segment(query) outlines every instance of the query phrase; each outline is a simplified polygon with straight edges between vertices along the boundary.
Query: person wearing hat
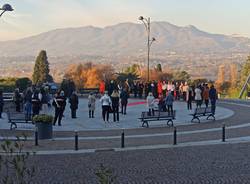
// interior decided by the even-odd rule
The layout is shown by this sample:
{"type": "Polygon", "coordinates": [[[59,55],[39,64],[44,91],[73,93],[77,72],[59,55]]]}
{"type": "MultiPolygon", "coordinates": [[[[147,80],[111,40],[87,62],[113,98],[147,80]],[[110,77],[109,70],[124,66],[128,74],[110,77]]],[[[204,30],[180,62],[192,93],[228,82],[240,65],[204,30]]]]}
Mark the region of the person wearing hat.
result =
{"type": "Polygon", "coordinates": [[[54,97],[52,105],[55,107],[55,115],[53,125],[56,125],[57,119],[58,121],[58,125],[61,126],[61,119],[62,119],[66,104],[66,99],[64,93],[64,91],[59,92],[57,93],[55,99],[54,97]]]}
{"type": "Polygon", "coordinates": [[[96,99],[94,94],[92,93],[94,92],[91,92],[88,97],[88,104],[89,114],[89,118],[94,118],[95,105],[96,99]]]}
{"type": "Polygon", "coordinates": [[[78,97],[75,91],[73,91],[73,92],[69,99],[70,106],[71,112],[71,116],[73,119],[76,118],[76,112],[78,108],[78,104],[79,102],[78,97]]]}

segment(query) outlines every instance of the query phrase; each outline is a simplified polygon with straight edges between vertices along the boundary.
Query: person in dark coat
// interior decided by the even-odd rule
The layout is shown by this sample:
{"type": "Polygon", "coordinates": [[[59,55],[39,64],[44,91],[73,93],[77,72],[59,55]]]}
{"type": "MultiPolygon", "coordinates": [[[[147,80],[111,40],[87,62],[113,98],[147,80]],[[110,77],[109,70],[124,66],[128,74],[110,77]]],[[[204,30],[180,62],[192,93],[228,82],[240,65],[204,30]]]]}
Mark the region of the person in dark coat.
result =
{"type": "Polygon", "coordinates": [[[126,90],[122,90],[121,95],[120,93],[121,105],[121,113],[125,115],[126,115],[127,106],[128,102],[129,95],[127,91],[126,90]]]}
{"type": "Polygon", "coordinates": [[[25,93],[24,97],[24,101],[25,117],[27,119],[31,119],[32,111],[32,92],[30,88],[28,88],[25,93]]]}
{"type": "Polygon", "coordinates": [[[66,104],[66,99],[64,93],[64,91],[59,92],[61,93],[57,93],[56,97],[53,99],[53,103],[52,104],[55,108],[55,115],[53,125],[56,125],[57,119],[58,121],[58,125],[61,126],[61,122],[65,108],[66,104]]]}
{"type": "Polygon", "coordinates": [[[40,92],[38,91],[40,90],[35,90],[35,91],[32,96],[32,106],[33,116],[38,115],[40,111],[41,107],[41,99],[42,97],[40,92]]]}
{"type": "Polygon", "coordinates": [[[209,96],[211,104],[211,110],[214,116],[215,113],[216,107],[216,102],[218,98],[216,88],[215,90],[214,86],[213,84],[210,88],[209,92],[209,96]]]}
{"type": "Polygon", "coordinates": [[[4,106],[3,93],[4,92],[0,91],[0,118],[2,118],[3,106],[4,106]]]}
{"type": "Polygon", "coordinates": [[[142,98],[144,86],[142,82],[140,82],[138,86],[138,90],[139,98],[142,98]]]}
{"type": "Polygon", "coordinates": [[[113,121],[116,122],[116,119],[119,123],[119,101],[120,97],[119,99],[119,94],[117,90],[114,90],[111,96],[112,105],[113,115],[113,121]]]}
{"type": "Polygon", "coordinates": [[[15,91],[13,99],[16,106],[16,112],[21,112],[21,108],[22,98],[18,88],[15,90],[15,91]]]}
{"type": "Polygon", "coordinates": [[[70,97],[69,100],[71,112],[71,116],[72,118],[76,118],[76,112],[78,108],[78,102],[79,104],[78,97],[75,91],[74,91],[70,97]]]}

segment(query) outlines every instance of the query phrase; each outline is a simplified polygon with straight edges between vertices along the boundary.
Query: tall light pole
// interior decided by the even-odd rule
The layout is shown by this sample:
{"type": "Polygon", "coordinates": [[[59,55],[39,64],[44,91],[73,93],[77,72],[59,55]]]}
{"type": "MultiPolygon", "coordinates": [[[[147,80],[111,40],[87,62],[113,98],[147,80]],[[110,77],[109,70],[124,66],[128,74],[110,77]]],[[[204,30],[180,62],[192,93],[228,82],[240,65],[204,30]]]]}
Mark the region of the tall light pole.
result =
{"type": "Polygon", "coordinates": [[[147,80],[149,83],[150,76],[149,78],[150,68],[149,66],[150,62],[150,49],[153,42],[157,40],[153,37],[151,39],[150,35],[151,31],[151,26],[150,17],[148,18],[144,18],[142,15],[141,17],[140,15],[139,20],[142,21],[145,26],[147,33],[147,80]]]}
{"type": "Polygon", "coordinates": [[[0,17],[7,11],[13,11],[14,10],[10,4],[5,4],[1,7],[3,8],[0,8],[0,10],[3,12],[0,13],[0,17]]]}

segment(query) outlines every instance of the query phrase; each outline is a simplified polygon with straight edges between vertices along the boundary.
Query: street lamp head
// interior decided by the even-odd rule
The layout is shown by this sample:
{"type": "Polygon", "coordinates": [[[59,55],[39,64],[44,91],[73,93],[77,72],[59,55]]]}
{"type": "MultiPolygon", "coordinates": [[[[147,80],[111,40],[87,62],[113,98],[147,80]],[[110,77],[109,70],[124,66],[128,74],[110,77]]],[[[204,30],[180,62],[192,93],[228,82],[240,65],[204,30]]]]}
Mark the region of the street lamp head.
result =
{"type": "Polygon", "coordinates": [[[144,18],[145,17],[141,16],[140,15],[139,20],[143,21],[141,20],[144,20],[144,18]]]}
{"type": "Polygon", "coordinates": [[[0,10],[7,11],[13,11],[14,10],[10,4],[4,4],[0,10]]]}

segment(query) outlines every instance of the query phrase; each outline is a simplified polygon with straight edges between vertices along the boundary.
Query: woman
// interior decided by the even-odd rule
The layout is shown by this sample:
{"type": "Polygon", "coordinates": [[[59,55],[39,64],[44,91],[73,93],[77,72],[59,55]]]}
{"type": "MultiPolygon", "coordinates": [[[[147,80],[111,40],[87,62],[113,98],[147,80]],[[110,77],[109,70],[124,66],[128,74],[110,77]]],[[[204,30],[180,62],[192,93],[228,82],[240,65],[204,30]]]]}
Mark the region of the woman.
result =
{"type": "Polygon", "coordinates": [[[88,97],[88,104],[89,114],[89,118],[94,118],[95,104],[96,100],[95,95],[91,92],[88,97]]]}
{"type": "Polygon", "coordinates": [[[117,90],[114,90],[111,96],[112,105],[113,115],[113,121],[116,122],[116,119],[119,123],[119,101],[120,97],[119,99],[119,94],[117,90]]]}
{"type": "Polygon", "coordinates": [[[147,106],[149,110],[149,115],[154,115],[154,105],[155,99],[152,93],[150,91],[149,93],[146,100],[147,102],[147,106]]]}
{"type": "Polygon", "coordinates": [[[60,91],[62,92],[58,92],[54,99],[52,104],[55,108],[55,115],[53,125],[56,125],[57,119],[58,121],[58,125],[61,126],[61,122],[63,115],[66,105],[66,100],[65,96],[64,91],[60,91]]]}
{"type": "Polygon", "coordinates": [[[192,110],[192,106],[193,96],[194,95],[192,87],[188,87],[187,95],[186,99],[187,101],[187,108],[188,110],[192,110]]]}
{"type": "Polygon", "coordinates": [[[70,97],[69,100],[71,112],[71,116],[73,120],[74,119],[76,118],[76,112],[78,108],[78,104],[79,102],[78,97],[75,91],[74,91],[70,97]]]}
{"type": "Polygon", "coordinates": [[[108,91],[105,91],[103,96],[102,96],[100,100],[102,107],[102,113],[103,121],[106,122],[104,123],[109,122],[109,112],[111,104],[112,103],[110,97],[108,95],[108,91]]]}
{"type": "Polygon", "coordinates": [[[121,105],[121,113],[125,115],[126,115],[127,106],[128,102],[129,95],[127,90],[122,90],[121,95],[120,93],[121,105]]]}
{"type": "Polygon", "coordinates": [[[33,116],[38,115],[40,111],[41,107],[41,102],[42,96],[39,90],[35,90],[35,91],[32,96],[32,108],[33,116]]]}
{"type": "Polygon", "coordinates": [[[200,107],[201,107],[202,103],[202,95],[201,97],[202,93],[202,90],[201,92],[200,86],[197,86],[195,89],[195,99],[197,107],[197,108],[200,107]]]}

